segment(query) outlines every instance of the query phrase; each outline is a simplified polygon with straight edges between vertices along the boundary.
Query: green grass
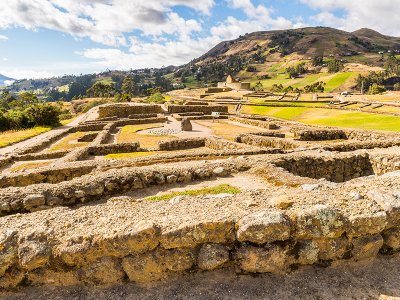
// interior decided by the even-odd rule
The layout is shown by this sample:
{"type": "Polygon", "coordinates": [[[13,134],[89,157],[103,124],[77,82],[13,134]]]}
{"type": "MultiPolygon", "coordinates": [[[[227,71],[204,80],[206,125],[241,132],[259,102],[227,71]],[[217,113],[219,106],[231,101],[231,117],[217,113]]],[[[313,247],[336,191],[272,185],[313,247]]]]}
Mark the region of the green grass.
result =
{"type": "Polygon", "coordinates": [[[4,147],[30,138],[51,130],[53,128],[51,127],[43,127],[40,126],[29,129],[20,130],[16,130],[1,132],[0,135],[0,147],[4,147]]]}
{"type": "Polygon", "coordinates": [[[266,115],[289,120],[301,122],[307,124],[329,126],[335,126],[339,127],[372,130],[382,130],[400,132],[400,117],[361,112],[357,112],[331,109],[319,108],[295,107],[276,107],[254,106],[245,106],[242,110],[243,113],[266,115]]]}
{"type": "Polygon", "coordinates": [[[159,196],[153,196],[145,198],[145,200],[156,201],[170,200],[171,199],[178,196],[199,196],[201,195],[220,194],[224,193],[229,194],[236,194],[240,193],[240,189],[236,187],[232,186],[228,184],[222,184],[217,186],[213,187],[194,190],[189,190],[178,192],[171,192],[173,193],[166,194],[159,196]]]}
{"type": "Polygon", "coordinates": [[[285,101],[285,102],[276,101],[272,101],[264,102],[266,101],[259,99],[261,100],[251,100],[252,103],[257,103],[262,104],[268,106],[268,105],[272,106],[287,107],[313,107],[318,106],[322,107],[327,105],[327,103],[325,102],[303,102],[297,101],[289,102],[285,101]]]}
{"type": "Polygon", "coordinates": [[[352,72],[345,72],[343,73],[339,73],[334,75],[331,79],[326,82],[325,91],[326,92],[330,92],[336,89],[337,89],[343,85],[349,80],[356,77],[358,73],[352,72]]]}

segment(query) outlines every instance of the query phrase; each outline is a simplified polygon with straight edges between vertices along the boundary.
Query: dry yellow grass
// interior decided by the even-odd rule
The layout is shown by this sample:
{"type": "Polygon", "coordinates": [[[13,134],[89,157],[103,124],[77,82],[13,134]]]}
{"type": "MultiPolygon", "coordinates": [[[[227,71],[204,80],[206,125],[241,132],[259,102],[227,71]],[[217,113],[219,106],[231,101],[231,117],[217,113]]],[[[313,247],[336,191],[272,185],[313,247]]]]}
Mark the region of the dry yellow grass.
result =
{"type": "Polygon", "coordinates": [[[25,170],[38,168],[42,167],[47,166],[52,162],[49,161],[41,161],[37,162],[31,162],[19,163],[9,169],[10,172],[17,172],[25,170]]]}
{"type": "Polygon", "coordinates": [[[77,140],[81,137],[92,132],[76,132],[71,134],[70,134],[62,139],[56,143],[48,150],[49,152],[63,150],[67,150],[86,146],[90,143],[88,142],[78,142],[77,140]]]}
{"type": "Polygon", "coordinates": [[[154,124],[150,124],[130,125],[124,126],[121,130],[120,134],[118,135],[117,142],[122,143],[139,142],[141,147],[148,148],[157,146],[159,141],[164,141],[169,140],[177,138],[170,135],[162,135],[142,134],[138,133],[139,131],[154,128],[158,128],[164,125],[160,123],[156,123],[154,124]]]}
{"type": "Polygon", "coordinates": [[[16,130],[1,132],[0,135],[0,147],[4,147],[13,144],[30,138],[40,134],[51,130],[53,128],[49,127],[34,127],[34,128],[22,130],[16,130]]]}

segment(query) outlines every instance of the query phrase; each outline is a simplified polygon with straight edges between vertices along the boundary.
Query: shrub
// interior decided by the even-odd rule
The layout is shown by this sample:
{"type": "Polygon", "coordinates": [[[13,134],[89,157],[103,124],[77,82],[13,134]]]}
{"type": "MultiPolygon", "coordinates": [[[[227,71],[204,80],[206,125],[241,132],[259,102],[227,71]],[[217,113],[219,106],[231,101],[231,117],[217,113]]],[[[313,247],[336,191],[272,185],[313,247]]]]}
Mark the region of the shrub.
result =
{"type": "Polygon", "coordinates": [[[372,95],[379,94],[385,92],[385,87],[381,85],[379,85],[375,83],[374,83],[369,87],[368,94],[372,95]]]}
{"type": "Polygon", "coordinates": [[[25,110],[26,115],[33,124],[33,125],[48,126],[54,126],[59,125],[59,116],[61,112],[58,107],[55,106],[47,103],[40,103],[32,105],[25,110]]]}
{"type": "Polygon", "coordinates": [[[166,101],[164,97],[161,93],[157,92],[146,98],[145,102],[152,103],[165,103],[165,101],[166,101]]]}

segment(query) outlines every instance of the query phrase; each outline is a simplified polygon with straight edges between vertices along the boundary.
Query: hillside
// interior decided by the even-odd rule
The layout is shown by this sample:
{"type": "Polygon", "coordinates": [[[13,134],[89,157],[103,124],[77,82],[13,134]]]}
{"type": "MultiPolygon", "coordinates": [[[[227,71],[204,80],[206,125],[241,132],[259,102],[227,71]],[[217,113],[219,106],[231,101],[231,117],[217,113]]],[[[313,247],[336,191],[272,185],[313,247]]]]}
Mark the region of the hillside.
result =
{"type": "Polygon", "coordinates": [[[400,54],[400,38],[383,35],[373,30],[364,28],[353,32],[348,32],[331,28],[321,27],[257,32],[247,34],[234,40],[221,42],[205,54],[182,67],[180,71],[189,83],[194,86],[193,78],[200,82],[213,82],[221,80],[229,73],[242,80],[254,83],[261,81],[264,88],[270,88],[275,84],[279,84],[301,88],[307,85],[321,81],[327,84],[326,91],[339,91],[353,88],[358,75],[367,73],[371,71],[378,71],[383,70],[389,53],[400,54]],[[285,70],[296,65],[304,63],[308,71],[294,79],[290,78],[285,70]],[[339,73],[328,73],[326,66],[331,60],[337,60],[343,63],[344,67],[339,73]],[[311,63],[313,58],[318,56],[324,57],[321,65],[317,67],[311,63]]]}
{"type": "Polygon", "coordinates": [[[10,81],[14,81],[15,79],[5,76],[1,74],[0,75],[0,87],[3,86],[4,86],[10,83],[10,81]]]}

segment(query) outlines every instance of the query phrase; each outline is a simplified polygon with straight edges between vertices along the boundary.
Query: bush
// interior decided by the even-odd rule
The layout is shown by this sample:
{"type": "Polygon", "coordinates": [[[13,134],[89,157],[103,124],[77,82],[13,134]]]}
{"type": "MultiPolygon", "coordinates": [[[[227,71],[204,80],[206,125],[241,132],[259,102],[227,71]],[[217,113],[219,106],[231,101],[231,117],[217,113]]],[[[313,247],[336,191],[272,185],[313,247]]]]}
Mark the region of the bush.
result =
{"type": "Polygon", "coordinates": [[[59,116],[61,112],[58,107],[55,106],[47,103],[41,103],[39,104],[35,104],[29,107],[25,110],[25,112],[30,121],[34,124],[35,127],[37,125],[42,126],[55,126],[59,125],[59,116]]]}
{"type": "Polygon", "coordinates": [[[395,91],[400,91],[400,83],[395,83],[397,84],[393,84],[395,85],[393,87],[395,91]]]}
{"type": "Polygon", "coordinates": [[[157,92],[146,98],[145,102],[152,103],[165,103],[166,101],[164,97],[161,93],[157,92]]]}
{"type": "Polygon", "coordinates": [[[379,85],[375,83],[373,83],[369,88],[368,93],[369,95],[373,95],[378,94],[385,92],[385,87],[381,85],[379,85]]]}

